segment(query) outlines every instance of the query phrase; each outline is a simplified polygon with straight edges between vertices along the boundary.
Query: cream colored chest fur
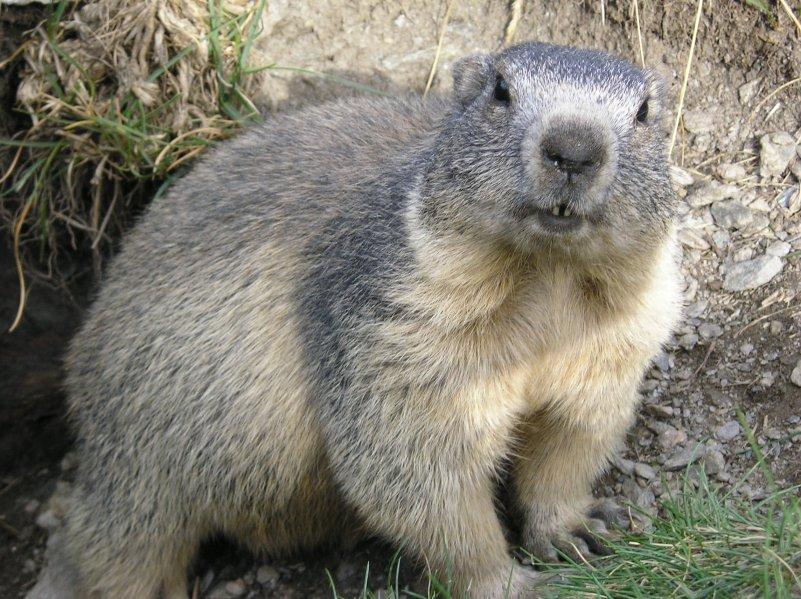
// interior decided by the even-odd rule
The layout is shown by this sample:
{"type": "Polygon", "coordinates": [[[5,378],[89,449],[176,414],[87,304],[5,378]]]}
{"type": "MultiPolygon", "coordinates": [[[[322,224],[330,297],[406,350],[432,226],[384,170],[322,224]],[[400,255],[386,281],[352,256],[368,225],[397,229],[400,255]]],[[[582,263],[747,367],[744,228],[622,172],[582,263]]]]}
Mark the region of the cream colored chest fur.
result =
{"type": "Polygon", "coordinates": [[[625,305],[613,315],[603,315],[582,287],[574,272],[554,270],[523,291],[515,310],[515,316],[506,324],[512,332],[509,338],[505,334],[486,347],[484,351],[502,353],[509,347],[517,347],[514,358],[484,380],[479,380],[466,395],[466,406],[471,413],[474,424],[480,428],[492,427],[504,414],[513,419],[516,414],[534,413],[544,409],[561,420],[590,429],[606,428],[628,417],[636,402],[637,387],[649,362],[669,336],[679,317],[681,302],[680,279],[672,239],[662,249],[645,284],[635,293],[621,299],[625,305]]]}

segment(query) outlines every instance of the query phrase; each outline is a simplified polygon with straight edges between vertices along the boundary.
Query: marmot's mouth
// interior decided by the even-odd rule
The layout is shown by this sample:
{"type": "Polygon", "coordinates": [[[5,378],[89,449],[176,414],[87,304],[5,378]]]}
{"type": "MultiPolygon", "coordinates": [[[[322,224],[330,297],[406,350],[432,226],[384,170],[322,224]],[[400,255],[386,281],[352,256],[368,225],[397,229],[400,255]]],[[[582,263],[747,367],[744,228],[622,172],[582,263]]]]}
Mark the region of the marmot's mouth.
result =
{"type": "Polygon", "coordinates": [[[569,217],[573,216],[572,210],[565,204],[559,204],[551,208],[550,212],[553,216],[562,217],[569,217]]]}
{"type": "Polygon", "coordinates": [[[562,233],[573,232],[581,227],[585,219],[575,213],[568,205],[563,203],[554,206],[549,209],[537,209],[535,213],[538,223],[542,228],[549,232],[556,233],[562,233]]]}

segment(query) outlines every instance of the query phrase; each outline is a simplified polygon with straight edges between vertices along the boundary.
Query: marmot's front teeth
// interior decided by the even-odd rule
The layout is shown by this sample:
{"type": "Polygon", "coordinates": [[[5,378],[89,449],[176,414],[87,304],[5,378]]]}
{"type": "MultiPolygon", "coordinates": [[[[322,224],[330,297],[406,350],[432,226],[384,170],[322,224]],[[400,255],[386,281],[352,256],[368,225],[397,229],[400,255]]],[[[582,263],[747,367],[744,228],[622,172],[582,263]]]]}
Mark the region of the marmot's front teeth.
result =
{"type": "Polygon", "coordinates": [[[566,206],[565,205],[563,215],[566,217],[571,217],[573,214],[570,208],[566,206]]]}
{"type": "Polygon", "coordinates": [[[560,210],[559,206],[553,206],[551,210],[551,214],[555,216],[559,216],[560,214],[560,210]]]}

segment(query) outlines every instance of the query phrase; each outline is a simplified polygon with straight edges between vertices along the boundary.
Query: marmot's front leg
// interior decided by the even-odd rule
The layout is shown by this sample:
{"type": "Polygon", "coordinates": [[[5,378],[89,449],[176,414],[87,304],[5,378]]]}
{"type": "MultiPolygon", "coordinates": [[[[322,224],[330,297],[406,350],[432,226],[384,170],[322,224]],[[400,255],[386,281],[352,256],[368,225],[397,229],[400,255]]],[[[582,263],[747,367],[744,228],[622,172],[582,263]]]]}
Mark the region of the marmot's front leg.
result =
{"type": "Polygon", "coordinates": [[[407,390],[397,395],[386,393],[383,397],[358,403],[352,399],[342,404],[353,408],[352,413],[340,408],[325,420],[328,435],[326,440],[334,476],[348,503],[355,508],[369,529],[395,542],[432,571],[440,582],[451,580],[454,597],[478,599],[531,597],[539,576],[531,569],[517,563],[512,559],[494,504],[494,488],[491,465],[494,459],[486,453],[486,445],[465,437],[465,424],[457,413],[450,416],[417,409],[415,395],[407,390]]]}
{"type": "Polygon", "coordinates": [[[621,417],[598,428],[569,424],[561,420],[550,419],[547,415],[539,415],[528,420],[523,425],[523,441],[513,475],[515,498],[524,517],[522,547],[544,561],[557,561],[559,551],[576,560],[589,555],[605,553],[605,548],[598,538],[604,536],[612,524],[623,524],[621,509],[610,502],[594,502],[591,493],[592,483],[603,470],[625,434],[630,418],[621,417]]]}

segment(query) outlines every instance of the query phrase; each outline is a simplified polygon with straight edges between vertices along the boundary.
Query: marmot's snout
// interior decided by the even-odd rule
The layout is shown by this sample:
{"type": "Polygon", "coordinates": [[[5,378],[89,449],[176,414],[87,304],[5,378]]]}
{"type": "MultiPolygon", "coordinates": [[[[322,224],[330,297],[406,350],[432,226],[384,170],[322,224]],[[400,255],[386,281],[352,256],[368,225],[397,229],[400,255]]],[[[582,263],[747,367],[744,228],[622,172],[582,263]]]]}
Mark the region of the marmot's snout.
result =
{"type": "Polygon", "coordinates": [[[544,128],[534,148],[534,170],[537,187],[545,192],[542,199],[548,204],[539,207],[557,216],[589,216],[601,210],[616,161],[613,140],[607,126],[593,119],[573,116],[553,119],[544,128]]]}
{"type": "Polygon", "coordinates": [[[567,123],[550,127],[542,137],[540,144],[542,167],[557,185],[579,185],[585,183],[591,183],[606,160],[607,148],[597,129],[585,123],[572,121],[567,123]]]}

